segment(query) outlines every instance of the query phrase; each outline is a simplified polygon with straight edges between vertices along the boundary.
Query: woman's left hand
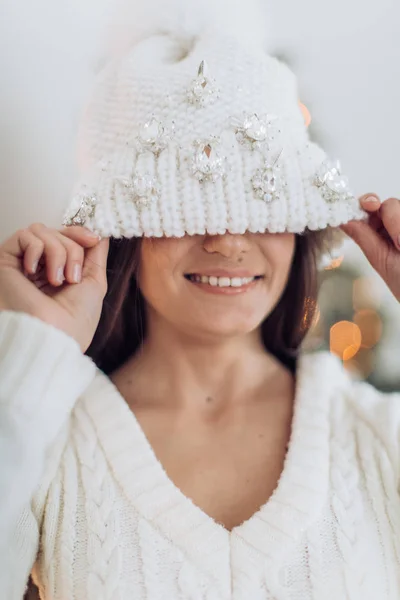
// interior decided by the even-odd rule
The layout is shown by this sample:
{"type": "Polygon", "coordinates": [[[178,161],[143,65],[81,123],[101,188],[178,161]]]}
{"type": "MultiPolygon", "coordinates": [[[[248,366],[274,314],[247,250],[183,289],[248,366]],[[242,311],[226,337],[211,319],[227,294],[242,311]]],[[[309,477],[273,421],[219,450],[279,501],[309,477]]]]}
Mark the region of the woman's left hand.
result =
{"type": "Polygon", "coordinates": [[[396,298],[400,303],[400,199],[390,197],[382,203],[376,194],[365,194],[359,198],[362,208],[369,213],[368,221],[352,221],[339,227],[357,243],[373,267],[386,283],[396,298]]]}

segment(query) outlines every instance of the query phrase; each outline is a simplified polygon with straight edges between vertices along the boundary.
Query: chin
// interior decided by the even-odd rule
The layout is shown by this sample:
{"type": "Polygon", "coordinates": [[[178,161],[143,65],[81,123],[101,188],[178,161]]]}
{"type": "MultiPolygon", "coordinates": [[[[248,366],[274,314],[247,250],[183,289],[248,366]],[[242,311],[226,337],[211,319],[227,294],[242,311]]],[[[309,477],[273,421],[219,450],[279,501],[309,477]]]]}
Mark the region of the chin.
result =
{"type": "Polygon", "coordinates": [[[194,327],[192,327],[192,331],[194,330],[213,337],[228,337],[249,334],[258,328],[265,318],[265,315],[255,316],[246,319],[243,314],[239,315],[230,315],[225,313],[224,315],[219,316],[213,315],[209,319],[199,322],[197,318],[194,327]]]}

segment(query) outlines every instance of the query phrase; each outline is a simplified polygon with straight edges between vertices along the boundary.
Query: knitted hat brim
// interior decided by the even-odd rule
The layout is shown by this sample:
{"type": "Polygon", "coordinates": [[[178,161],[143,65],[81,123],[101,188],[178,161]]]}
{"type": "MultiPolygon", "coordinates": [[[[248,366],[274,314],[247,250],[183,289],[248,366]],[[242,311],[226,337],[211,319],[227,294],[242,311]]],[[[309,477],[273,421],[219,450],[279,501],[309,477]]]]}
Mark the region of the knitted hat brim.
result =
{"type": "Polygon", "coordinates": [[[185,235],[214,235],[228,232],[235,234],[268,232],[273,233],[291,232],[302,233],[306,230],[322,230],[328,227],[337,227],[352,220],[365,220],[368,216],[354,195],[328,202],[314,182],[318,167],[327,158],[325,153],[316,143],[309,141],[302,150],[287,144],[279,161],[281,180],[287,184],[281,190],[278,198],[266,201],[258,196],[252,182],[257,169],[262,168],[262,159],[258,153],[245,151],[232,132],[224,133],[223,153],[225,157],[226,175],[214,181],[198,181],[191,172],[191,152],[171,144],[157,156],[151,153],[141,154],[131,148],[127,148],[97,162],[78,183],[66,214],[72,215],[78,210],[83,197],[92,196],[96,198],[96,205],[90,216],[85,218],[85,226],[103,237],[181,237],[185,235]],[[130,186],[123,185],[139,172],[146,173],[158,183],[158,195],[150,200],[138,197],[130,186]]]}

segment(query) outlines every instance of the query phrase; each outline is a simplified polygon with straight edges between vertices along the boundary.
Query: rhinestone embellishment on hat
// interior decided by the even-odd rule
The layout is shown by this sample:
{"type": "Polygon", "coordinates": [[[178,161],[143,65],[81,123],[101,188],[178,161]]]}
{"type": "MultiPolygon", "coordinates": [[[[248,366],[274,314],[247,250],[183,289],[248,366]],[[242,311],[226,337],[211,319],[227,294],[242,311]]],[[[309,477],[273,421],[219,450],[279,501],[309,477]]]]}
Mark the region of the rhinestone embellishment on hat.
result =
{"type": "Polygon", "coordinates": [[[256,113],[250,114],[244,113],[241,119],[234,117],[231,118],[231,125],[235,127],[236,138],[239,142],[252,150],[269,150],[269,142],[275,139],[275,135],[281,132],[274,123],[278,118],[276,115],[267,115],[260,118],[256,113]]]}
{"type": "Polygon", "coordinates": [[[62,222],[63,226],[68,226],[77,225],[81,226],[85,224],[87,218],[91,218],[94,217],[95,210],[97,203],[97,199],[94,194],[81,194],[76,196],[74,200],[74,204],[77,199],[80,205],[77,211],[74,209],[66,214],[62,222]]]}
{"type": "Polygon", "coordinates": [[[226,172],[225,165],[225,157],[222,156],[220,152],[220,139],[216,137],[208,140],[196,140],[195,144],[195,151],[192,160],[191,170],[194,177],[196,177],[200,182],[207,181],[215,182],[219,179],[225,176],[226,172]]]}
{"type": "Polygon", "coordinates": [[[269,159],[265,159],[264,166],[256,171],[252,178],[252,185],[256,196],[260,199],[267,203],[269,203],[280,198],[280,193],[288,185],[281,180],[280,167],[278,161],[283,152],[283,148],[273,163],[270,162],[269,159]]]}
{"type": "Polygon", "coordinates": [[[193,104],[202,107],[209,106],[215,103],[215,102],[219,97],[220,92],[216,85],[215,80],[209,77],[208,74],[209,69],[207,63],[203,60],[199,67],[197,77],[192,82],[187,94],[188,101],[193,104]]]}
{"type": "Polygon", "coordinates": [[[138,151],[143,153],[147,151],[153,152],[157,158],[163,150],[167,147],[168,143],[172,138],[174,134],[174,127],[173,123],[169,132],[163,124],[153,117],[150,121],[146,122],[140,129],[136,139],[136,147],[138,151]]]}
{"type": "Polygon", "coordinates": [[[118,183],[125,189],[130,199],[138,208],[147,207],[154,201],[158,199],[160,195],[160,188],[157,179],[147,172],[144,173],[134,174],[131,179],[117,179],[118,183]]]}
{"type": "Polygon", "coordinates": [[[350,190],[347,177],[341,176],[341,168],[339,160],[333,161],[326,159],[321,164],[317,172],[314,176],[312,182],[315,186],[319,188],[325,201],[332,203],[339,201],[353,200],[354,196],[350,190]]]}

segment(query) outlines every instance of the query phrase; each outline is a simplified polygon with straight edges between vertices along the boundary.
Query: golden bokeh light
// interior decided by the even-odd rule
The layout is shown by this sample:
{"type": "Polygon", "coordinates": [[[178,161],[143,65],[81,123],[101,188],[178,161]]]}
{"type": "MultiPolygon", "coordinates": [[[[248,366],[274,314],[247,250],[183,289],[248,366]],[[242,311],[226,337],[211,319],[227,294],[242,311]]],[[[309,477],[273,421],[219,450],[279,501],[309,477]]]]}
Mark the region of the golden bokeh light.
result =
{"type": "Polygon", "coordinates": [[[368,349],[362,349],[352,358],[348,360],[343,363],[346,370],[347,370],[353,374],[357,377],[362,378],[367,378],[372,372],[374,368],[373,352],[368,349]]]}
{"type": "Polygon", "coordinates": [[[351,359],[357,353],[361,346],[362,337],[360,329],[357,324],[347,321],[341,321],[334,324],[330,329],[330,351],[338,356],[345,361],[351,359]]]}
{"type": "Polygon", "coordinates": [[[303,317],[302,324],[302,328],[308,330],[314,328],[318,324],[320,317],[320,310],[316,300],[308,296],[305,300],[303,317]]]}
{"type": "Polygon", "coordinates": [[[361,329],[362,340],[361,344],[363,348],[371,348],[377,344],[382,335],[382,322],[380,317],[377,312],[371,309],[364,309],[356,312],[353,319],[354,323],[361,329]]]}
{"type": "Polygon", "coordinates": [[[325,267],[325,270],[332,270],[337,268],[341,266],[342,262],[343,262],[344,256],[339,256],[339,257],[332,259],[331,263],[325,267]]]}

